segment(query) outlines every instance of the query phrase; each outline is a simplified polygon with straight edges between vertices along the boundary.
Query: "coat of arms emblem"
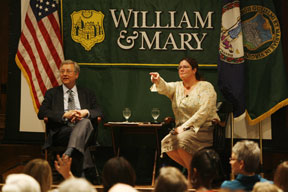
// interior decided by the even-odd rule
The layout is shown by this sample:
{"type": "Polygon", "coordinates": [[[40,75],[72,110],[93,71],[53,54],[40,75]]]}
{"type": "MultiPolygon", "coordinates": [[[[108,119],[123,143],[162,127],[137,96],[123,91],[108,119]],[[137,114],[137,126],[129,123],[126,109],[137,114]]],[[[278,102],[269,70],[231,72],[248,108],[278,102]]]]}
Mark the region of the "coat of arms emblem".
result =
{"type": "Polygon", "coordinates": [[[245,58],[249,60],[259,60],[264,58],[273,53],[279,45],[281,38],[281,30],[279,21],[277,17],[274,12],[266,7],[258,5],[252,5],[250,6],[244,7],[241,11],[243,19],[243,30],[245,34],[244,39],[245,54],[245,58]]]}
{"type": "Polygon", "coordinates": [[[90,51],[93,46],[97,43],[101,43],[105,38],[105,36],[103,24],[104,15],[101,11],[89,10],[82,10],[78,11],[74,11],[71,15],[72,24],[71,29],[71,36],[74,41],[81,44],[85,49],[86,51],[90,51]]]}

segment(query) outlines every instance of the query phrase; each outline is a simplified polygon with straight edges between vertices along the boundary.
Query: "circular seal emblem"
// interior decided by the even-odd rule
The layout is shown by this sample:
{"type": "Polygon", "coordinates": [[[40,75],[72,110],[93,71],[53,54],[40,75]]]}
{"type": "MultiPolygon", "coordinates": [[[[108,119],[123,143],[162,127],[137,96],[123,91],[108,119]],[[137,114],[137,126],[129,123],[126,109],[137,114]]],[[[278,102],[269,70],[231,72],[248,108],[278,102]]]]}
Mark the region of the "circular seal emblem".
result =
{"type": "Polygon", "coordinates": [[[278,46],[280,42],[281,37],[281,33],[280,26],[277,16],[269,9],[265,7],[257,5],[251,5],[241,9],[242,21],[242,28],[244,35],[244,43],[245,59],[252,60],[258,60],[266,57],[272,53],[278,46]]]}

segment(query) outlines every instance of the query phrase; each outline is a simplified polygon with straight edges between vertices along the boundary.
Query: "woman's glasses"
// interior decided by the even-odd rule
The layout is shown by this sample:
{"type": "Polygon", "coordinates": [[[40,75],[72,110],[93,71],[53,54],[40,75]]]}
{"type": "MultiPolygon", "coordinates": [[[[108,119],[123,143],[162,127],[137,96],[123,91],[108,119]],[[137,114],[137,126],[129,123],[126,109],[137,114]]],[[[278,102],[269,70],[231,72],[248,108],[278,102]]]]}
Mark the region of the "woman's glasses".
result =
{"type": "Polygon", "coordinates": [[[181,65],[183,66],[178,66],[177,69],[179,70],[183,68],[184,69],[192,68],[188,65],[181,65]]]}

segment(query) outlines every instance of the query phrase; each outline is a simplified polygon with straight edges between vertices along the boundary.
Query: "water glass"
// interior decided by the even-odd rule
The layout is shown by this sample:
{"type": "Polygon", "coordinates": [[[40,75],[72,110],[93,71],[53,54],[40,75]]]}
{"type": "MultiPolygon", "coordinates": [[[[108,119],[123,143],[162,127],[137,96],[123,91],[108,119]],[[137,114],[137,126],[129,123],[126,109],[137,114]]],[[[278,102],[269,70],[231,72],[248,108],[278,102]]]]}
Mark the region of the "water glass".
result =
{"type": "Polygon", "coordinates": [[[160,109],[158,108],[153,108],[151,112],[151,114],[154,120],[154,123],[157,123],[157,120],[160,115],[160,109]]]}
{"type": "Polygon", "coordinates": [[[129,117],[130,119],[131,114],[131,110],[128,108],[124,108],[122,112],[124,119],[125,117],[126,122],[128,122],[129,117]]]}

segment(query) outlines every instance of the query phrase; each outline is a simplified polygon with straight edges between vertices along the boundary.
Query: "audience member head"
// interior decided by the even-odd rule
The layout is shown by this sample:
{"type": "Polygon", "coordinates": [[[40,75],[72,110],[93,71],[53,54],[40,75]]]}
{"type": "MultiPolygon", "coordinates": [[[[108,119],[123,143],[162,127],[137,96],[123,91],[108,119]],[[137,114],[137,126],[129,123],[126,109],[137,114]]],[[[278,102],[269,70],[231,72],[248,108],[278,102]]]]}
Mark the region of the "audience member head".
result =
{"type": "Polygon", "coordinates": [[[157,177],[155,185],[155,189],[154,192],[186,192],[188,188],[188,183],[185,177],[177,168],[173,167],[162,167],[160,170],[159,176],[157,177]]]}
{"type": "Polygon", "coordinates": [[[221,177],[224,174],[222,169],[221,162],[219,156],[214,150],[210,149],[204,149],[200,150],[195,153],[191,162],[191,183],[195,189],[204,188],[208,189],[215,188],[219,187],[222,182],[221,177]],[[215,187],[213,184],[213,180],[214,181],[220,182],[219,183],[215,183],[215,187]]]}
{"type": "Polygon", "coordinates": [[[62,182],[59,186],[58,191],[61,192],[76,192],[74,191],[81,192],[97,192],[97,190],[86,180],[82,178],[71,178],[62,182]]]}
{"type": "Polygon", "coordinates": [[[41,189],[42,192],[46,192],[49,190],[50,190],[52,183],[52,173],[51,168],[49,164],[46,160],[40,159],[35,159],[30,161],[24,166],[23,173],[31,176],[35,179],[37,180],[40,185],[41,189]]]}
{"type": "Polygon", "coordinates": [[[122,183],[127,184],[134,187],[136,180],[136,175],[134,170],[130,163],[124,158],[122,157],[116,157],[109,159],[105,164],[102,173],[102,178],[104,190],[104,192],[107,192],[114,184],[118,183],[122,183]]]}
{"type": "Polygon", "coordinates": [[[138,192],[136,189],[129,185],[121,183],[120,183],[113,185],[109,190],[108,192],[138,192]]]}
{"type": "Polygon", "coordinates": [[[285,192],[288,192],[288,161],[285,161],[278,165],[278,166],[274,175],[274,184],[278,186],[280,188],[285,192]]]}
{"type": "Polygon", "coordinates": [[[257,182],[254,186],[252,192],[282,192],[282,190],[275,185],[269,182],[257,182]]]}
{"type": "Polygon", "coordinates": [[[235,174],[239,174],[248,175],[255,174],[258,170],[260,163],[260,150],[257,143],[253,141],[243,140],[238,142],[233,146],[230,161],[232,172],[235,174]]]}
{"type": "Polygon", "coordinates": [[[2,192],[40,192],[40,186],[38,182],[32,177],[28,175],[24,174],[9,174],[7,178],[5,184],[2,188],[2,192]]]}

